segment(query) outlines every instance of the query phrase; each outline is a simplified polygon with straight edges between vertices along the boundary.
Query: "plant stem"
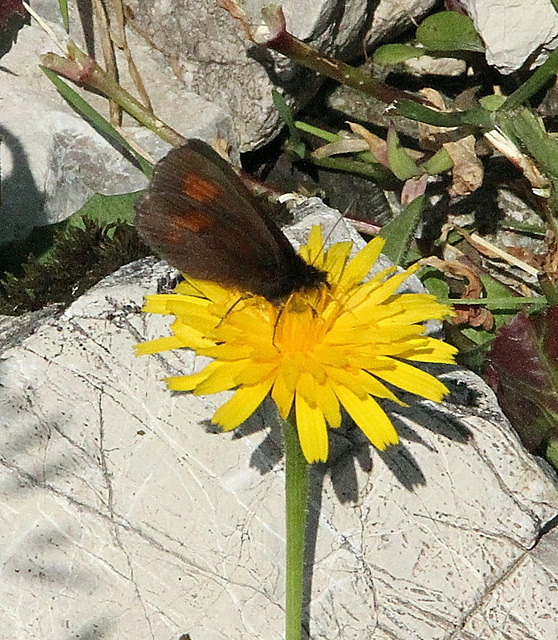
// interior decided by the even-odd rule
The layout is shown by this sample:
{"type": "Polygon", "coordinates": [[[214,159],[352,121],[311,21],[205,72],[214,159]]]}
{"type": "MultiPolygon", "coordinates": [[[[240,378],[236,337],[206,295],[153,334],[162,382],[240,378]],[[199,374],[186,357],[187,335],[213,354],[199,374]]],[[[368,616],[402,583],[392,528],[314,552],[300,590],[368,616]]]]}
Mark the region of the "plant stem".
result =
{"type": "Polygon", "coordinates": [[[283,422],[283,433],[285,453],[286,475],[285,485],[286,493],[286,640],[301,640],[301,625],[303,590],[304,561],[308,489],[308,464],[304,456],[299,443],[298,434],[294,418],[290,418],[283,422]]]}
{"type": "Polygon", "coordinates": [[[268,5],[261,11],[265,27],[257,30],[251,34],[253,41],[276,51],[296,62],[319,73],[374,97],[387,104],[404,99],[421,103],[425,101],[423,97],[389,86],[374,78],[367,72],[359,68],[353,67],[333,58],[323,55],[315,49],[294,36],[286,30],[285,19],[282,9],[279,5],[268,5]]]}
{"type": "Polygon", "coordinates": [[[371,178],[381,183],[386,187],[391,186],[393,188],[396,184],[400,184],[394,176],[393,173],[377,162],[375,164],[357,161],[346,158],[327,157],[321,158],[311,156],[307,159],[314,164],[321,167],[338,171],[344,171],[361,175],[371,178]]]}
{"type": "Polygon", "coordinates": [[[125,90],[90,57],[80,50],[71,40],[68,44],[68,56],[64,58],[53,53],[48,53],[41,56],[41,64],[46,68],[90,90],[95,90],[101,93],[118,104],[141,124],[154,132],[164,140],[175,146],[185,144],[186,139],[158,118],[129,93],[125,90]]]}

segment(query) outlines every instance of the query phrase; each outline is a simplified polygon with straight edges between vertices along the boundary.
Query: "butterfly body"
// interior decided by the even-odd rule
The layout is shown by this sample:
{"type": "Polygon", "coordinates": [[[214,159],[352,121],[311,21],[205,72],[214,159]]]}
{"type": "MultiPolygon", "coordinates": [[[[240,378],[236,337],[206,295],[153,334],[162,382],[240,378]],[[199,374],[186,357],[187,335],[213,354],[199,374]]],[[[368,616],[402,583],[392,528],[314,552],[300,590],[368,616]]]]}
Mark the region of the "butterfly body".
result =
{"type": "Polygon", "coordinates": [[[326,274],[303,260],[296,252],[286,237],[227,162],[208,145],[198,140],[191,140],[185,145],[171,150],[155,167],[150,185],[137,207],[136,224],[141,235],[151,247],[186,275],[197,279],[214,281],[222,285],[264,297],[275,304],[298,290],[316,288],[326,283],[326,274]]]}

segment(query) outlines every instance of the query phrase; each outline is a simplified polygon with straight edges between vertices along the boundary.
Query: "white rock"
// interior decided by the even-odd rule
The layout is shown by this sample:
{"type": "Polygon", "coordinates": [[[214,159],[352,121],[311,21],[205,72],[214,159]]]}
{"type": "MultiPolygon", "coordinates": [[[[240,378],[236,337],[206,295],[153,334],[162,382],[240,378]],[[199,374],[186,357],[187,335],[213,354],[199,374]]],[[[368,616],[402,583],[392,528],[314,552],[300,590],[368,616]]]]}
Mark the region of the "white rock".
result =
{"type": "Polygon", "coordinates": [[[462,0],[462,4],[475,23],[476,29],[486,44],[486,57],[488,64],[495,66],[501,73],[508,74],[521,68],[528,60],[535,66],[541,64],[552,50],[558,46],[558,14],[550,0],[467,0],[462,0]]]}
{"type": "MultiPolygon", "coordinates": [[[[140,313],[143,294],[156,292],[157,279],[170,270],[147,259],[127,266],[102,282],[64,311],[54,309],[26,328],[25,319],[7,320],[0,366],[0,482],[2,487],[0,588],[1,638],[11,639],[80,637],[176,639],[185,632],[195,639],[283,638],[284,564],[284,485],[279,432],[268,405],[234,434],[213,434],[204,428],[219,399],[169,393],[161,377],[191,371],[195,358],[186,351],[134,358],[132,345],[167,333],[169,319],[140,313]]],[[[310,616],[310,637],[325,640],[533,639],[557,637],[558,580],[555,565],[557,538],[542,529],[558,513],[558,492],[555,482],[521,446],[485,385],[474,374],[441,366],[438,373],[453,392],[448,402],[440,406],[412,399],[410,407],[393,415],[403,444],[382,454],[370,448],[356,428],[331,432],[331,464],[314,467],[310,524],[313,571],[310,616]]]]}

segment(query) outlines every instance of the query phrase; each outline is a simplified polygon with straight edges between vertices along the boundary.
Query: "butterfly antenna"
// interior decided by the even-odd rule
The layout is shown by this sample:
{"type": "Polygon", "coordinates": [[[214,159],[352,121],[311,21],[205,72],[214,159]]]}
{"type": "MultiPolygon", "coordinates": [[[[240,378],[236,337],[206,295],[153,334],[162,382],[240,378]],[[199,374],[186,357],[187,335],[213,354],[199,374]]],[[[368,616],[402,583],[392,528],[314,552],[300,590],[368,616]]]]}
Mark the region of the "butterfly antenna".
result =
{"type": "Polygon", "coordinates": [[[340,215],[329,230],[326,236],[323,241],[322,246],[320,250],[311,264],[313,265],[317,260],[324,252],[329,240],[340,223],[344,220],[346,216],[354,210],[356,206],[354,200],[345,210],[342,214],[340,211],[340,215]]]}

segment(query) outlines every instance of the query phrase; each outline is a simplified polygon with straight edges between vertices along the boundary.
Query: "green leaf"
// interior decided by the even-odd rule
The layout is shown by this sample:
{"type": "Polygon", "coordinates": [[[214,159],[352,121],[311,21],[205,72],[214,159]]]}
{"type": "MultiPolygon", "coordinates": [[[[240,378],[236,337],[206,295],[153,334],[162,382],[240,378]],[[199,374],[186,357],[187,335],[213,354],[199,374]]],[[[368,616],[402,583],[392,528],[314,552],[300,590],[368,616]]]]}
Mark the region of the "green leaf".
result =
{"type": "Polygon", "coordinates": [[[554,79],[558,71],[558,49],[554,49],[542,65],[536,69],[524,83],[506,99],[504,103],[501,107],[502,110],[511,110],[515,109],[525,102],[549,82],[554,79]]]}
{"type": "Polygon", "coordinates": [[[533,158],[538,165],[552,181],[558,181],[558,140],[547,133],[541,120],[537,117],[527,108],[523,107],[511,112],[505,111],[498,111],[496,115],[499,126],[513,139],[519,140],[522,145],[533,158]]]}
{"type": "Polygon", "coordinates": [[[62,17],[64,27],[67,33],[69,33],[69,21],[68,4],[67,0],[58,0],[60,12],[62,17]]]}
{"type": "Polygon", "coordinates": [[[437,175],[453,168],[453,161],[445,148],[440,148],[438,152],[427,161],[420,166],[430,175],[437,175]]]}
{"type": "Polygon", "coordinates": [[[108,196],[96,193],[77,211],[66,220],[67,226],[76,226],[84,229],[85,227],[83,220],[86,217],[96,222],[101,228],[119,222],[123,222],[132,226],[135,217],[134,205],[143,191],[138,191],[125,194],[108,196]]]}
{"type": "Polygon", "coordinates": [[[439,299],[447,299],[449,304],[453,304],[453,301],[449,301],[450,289],[448,284],[445,279],[443,274],[437,269],[428,266],[423,268],[419,274],[419,278],[430,294],[434,295],[439,299]]]}
{"type": "Polygon", "coordinates": [[[396,103],[396,107],[390,112],[397,115],[404,116],[410,119],[441,127],[457,127],[467,125],[478,127],[489,130],[494,129],[494,124],[492,114],[484,108],[475,108],[458,112],[443,112],[437,111],[417,102],[410,100],[402,100],[396,103]]]}
{"type": "Polygon", "coordinates": [[[152,165],[147,161],[132,148],[126,140],[109,122],[56,74],[45,67],[40,66],[41,69],[56,87],[59,92],[69,103],[74,108],[93,124],[96,128],[104,133],[124,147],[134,156],[145,175],[150,176],[152,172],[152,165]]]}
{"type": "Polygon", "coordinates": [[[395,189],[399,183],[395,178],[392,172],[379,163],[363,162],[346,158],[328,157],[320,158],[312,157],[311,162],[317,166],[338,171],[353,173],[367,177],[377,181],[386,188],[395,189]]]}
{"type": "Polygon", "coordinates": [[[488,274],[481,273],[480,277],[484,290],[487,301],[486,306],[493,311],[498,311],[498,313],[494,313],[495,327],[499,328],[515,315],[526,304],[533,304],[533,306],[547,304],[544,298],[527,299],[522,297],[518,297],[516,293],[507,286],[488,274]]]}
{"type": "MultiPolygon", "coordinates": [[[[34,229],[26,240],[21,243],[10,245],[10,260],[0,260],[0,271],[17,269],[17,261],[21,262],[30,254],[34,255],[40,264],[44,264],[50,259],[55,248],[54,239],[56,234],[74,227],[84,230],[86,226],[85,219],[93,220],[101,228],[105,228],[120,222],[132,225],[134,217],[134,206],[142,191],[125,194],[108,196],[95,194],[77,211],[63,221],[34,229]]],[[[106,232],[107,237],[111,238],[115,230],[109,228],[106,232]]]]}
{"type": "Polygon", "coordinates": [[[399,180],[405,181],[412,177],[423,174],[423,172],[400,144],[399,138],[394,127],[390,127],[388,131],[387,140],[388,156],[390,169],[399,180]]]}
{"type": "Polygon", "coordinates": [[[443,298],[439,301],[444,304],[459,304],[473,306],[483,306],[489,309],[498,311],[505,310],[512,310],[515,312],[508,317],[514,317],[517,311],[523,307],[530,307],[534,308],[549,305],[545,297],[530,297],[504,296],[502,297],[466,298],[443,298]]]}
{"type": "Polygon", "coordinates": [[[557,433],[553,430],[549,436],[545,454],[546,459],[553,465],[556,470],[558,470],[558,437],[557,433]]]}
{"type": "Polygon", "coordinates": [[[425,200],[425,196],[421,195],[408,204],[402,212],[388,223],[382,227],[379,235],[387,241],[382,252],[390,258],[397,265],[403,265],[408,254],[410,246],[421,217],[425,200]]]}
{"type": "Polygon", "coordinates": [[[272,89],[272,95],[273,103],[279,114],[289,129],[290,138],[288,142],[288,149],[304,160],[306,153],[306,147],[303,141],[302,141],[291,110],[284,97],[281,93],[274,89],[272,89]]]}
{"type": "Polygon", "coordinates": [[[334,133],[317,127],[302,121],[295,121],[294,124],[296,129],[317,137],[328,142],[335,142],[340,138],[339,134],[334,133]]]}
{"type": "Polygon", "coordinates": [[[479,104],[485,109],[489,111],[497,111],[506,101],[505,96],[494,94],[483,97],[479,99],[479,104]]]}
{"type": "Polygon", "coordinates": [[[400,63],[410,59],[418,58],[428,53],[422,48],[404,44],[389,44],[381,46],[374,51],[373,58],[374,63],[382,65],[392,65],[400,63]]]}
{"type": "Polygon", "coordinates": [[[422,22],[417,29],[416,36],[419,42],[428,49],[436,51],[466,51],[483,52],[485,48],[482,40],[476,31],[472,19],[460,13],[452,11],[447,11],[432,15],[422,22]]]}

